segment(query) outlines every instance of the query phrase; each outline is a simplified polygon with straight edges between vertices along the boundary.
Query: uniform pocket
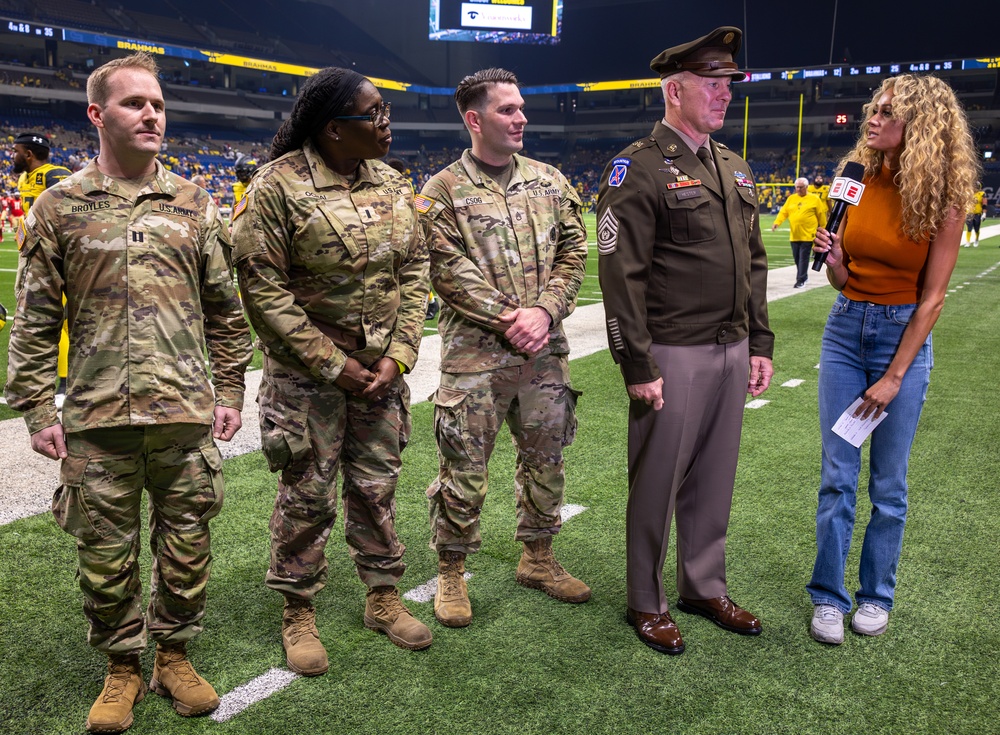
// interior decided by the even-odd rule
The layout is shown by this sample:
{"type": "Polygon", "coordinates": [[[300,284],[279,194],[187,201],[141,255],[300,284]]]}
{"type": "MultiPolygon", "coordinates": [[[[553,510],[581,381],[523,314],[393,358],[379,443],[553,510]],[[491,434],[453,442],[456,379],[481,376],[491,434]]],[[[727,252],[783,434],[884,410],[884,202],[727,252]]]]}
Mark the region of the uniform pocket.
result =
{"type": "Polygon", "coordinates": [[[85,485],[86,470],[90,460],[84,456],[70,455],[62,461],[60,472],[60,485],[54,493],[51,506],[54,519],[60,528],[85,543],[95,543],[113,533],[113,526],[92,509],[86,498],[85,485]]]}
{"type": "Polygon", "coordinates": [[[206,466],[206,470],[202,484],[202,490],[206,497],[207,507],[201,515],[201,521],[206,522],[218,515],[222,507],[224,496],[223,458],[217,446],[213,442],[212,444],[200,447],[199,450],[206,466]]]}
{"type": "Polygon", "coordinates": [[[716,227],[712,212],[710,198],[711,194],[706,191],[698,198],[680,199],[676,192],[668,192],[664,194],[667,209],[670,234],[670,241],[677,244],[691,244],[703,242],[714,239],[716,235],[716,227]]]}
{"type": "Polygon", "coordinates": [[[565,425],[563,439],[563,446],[567,447],[571,445],[576,437],[578,426],[578,422],[576,412],[576,407],[582,392],[574,389],[569,385],[565,385],[565,399],[567,403],[565,414],[565,425]]]}
{"type": "Polygon", "coordinates": [[[263,453],[268,462],[270,471],[275,472],[289,470],[305,461],[311,454],[308,433],[307,412],[291,409],[286,406],[279,407],[261,404],[260,409],[260,422],[262,446],[263,453]]]}
{"type": "Polygon", "coordinates": [[[467,410],[464,404],[468,396],[468,392],[440,386],[432,397],[435,407],[434,428],[439,451],[445,458],[456,459],[467,458],[469,454],[468,438],[468,421],[467,410]]]}

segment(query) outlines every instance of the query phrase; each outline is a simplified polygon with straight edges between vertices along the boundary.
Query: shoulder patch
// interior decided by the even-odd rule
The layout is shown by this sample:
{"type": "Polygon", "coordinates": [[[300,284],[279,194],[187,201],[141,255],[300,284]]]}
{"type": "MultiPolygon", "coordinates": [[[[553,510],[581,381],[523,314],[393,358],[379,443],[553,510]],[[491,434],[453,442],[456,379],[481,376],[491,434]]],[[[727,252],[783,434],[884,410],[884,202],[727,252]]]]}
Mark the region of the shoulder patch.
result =
{"type": "Polygon", "coordinates": [[[631,159],[626,157],[619,157],[612,160],[612,169],[608,181],[608,185],[612,187],[620,187],[626,178],[628,168],[631,164],[631,159]]]}
{"type": "Polygon", "coordinates": [[[414,203],[416,211],[420,214],[426,214],[434,204],[435,200],[422,194],[416,194],[414,197],[414,203]]]}
{"type": "Polygon", "coordinates": [[[24,218],[22,218],[17,229],[15,237],[16,243],[19,251],[21,250],[27,237],[27,232],[24,218]]]}
{"type": "Polygon", "coordinates": [[[613,213],[613,209],[610,205],[602,215],[597,227],[597,235],[598,251],[599,255],[609,255],[617,251],[617,246],[619,221],[613,213]]]}
{"type": "Polygon", "coordinates": [[[238,217],[246,210],[248,203],[248,196],[244,195],[240,200],[234,207],[232,211],[231,222],[235,222],[238,217]]]}

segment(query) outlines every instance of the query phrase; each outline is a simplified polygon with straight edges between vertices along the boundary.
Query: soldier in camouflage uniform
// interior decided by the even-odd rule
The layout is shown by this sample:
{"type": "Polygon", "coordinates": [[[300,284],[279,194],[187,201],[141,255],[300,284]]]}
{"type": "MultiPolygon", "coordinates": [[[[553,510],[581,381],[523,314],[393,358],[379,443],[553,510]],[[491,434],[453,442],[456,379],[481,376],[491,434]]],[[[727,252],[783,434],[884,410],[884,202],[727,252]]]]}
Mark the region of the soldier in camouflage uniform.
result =
{"type": "Polygon", "coordinates": [[[404,570],[404,547],[394,530],[395,492],[403,450],[410,435],[409,390],[401,374],[413,368],[422,334],[428,280],[426,249],[417,225],[412,189],[399,173],[376,159],[387,153],[391,139],[388,108],[371,82],[353,71],[329,67],[307,80],[290,117],[274,137],[270,162],[259,169],[234,215],[234,260],[248,314],[265,353],[264,374],[259,396],[262,448],[272,470],[281,472],[271,524],[271,561],[265,584],[284,595],[283,643],[289,668],[303,675],[323,674],[329,661],[316,629],[313,601],[327,580],[326,544],[336,516],[336,473],[342,472],[346,538],[360,578],[368,588],[364,625],[386,633],[397,646],[417,651],[431,645],[431,632],[402,605],[396,586],[404,570]]]}
{"type": "Polygon", "coordinates": [[[461,80],[454,98],[472,137],[472,150],[428,181],[417,201],[428,241],[433,288],[444,303],[439,324],[442,339],[441,384],[433,397],[440,464],[439,476],[428,490],[433,547],[440,556],[434,614],[444,626],[468,626],[473,613],[463,575],[465,556],[480,549],[479,515],[487,490],[487,466],[499,429],[506,419],[518,452],[515,488],[518,527],[516,537],[525,544],[515,580],[564,601],[577,603],[589,600],[590,588],[566,572],[552,555],[552,537],[560,530],[564,490],[563,450],[575,438],[577,393],[570,385],[567,355],[570,348],[561,321],[572,312],[584,276],[587,251],[582,205],[575,190],[556,168],[519,156],[526,119],[515,75],[502,69],[485,69],[461,80]]]}
{"type": "Polygon", "coordinates": [[[138,657],[150,634],[158,646],[150,688],[171,698],[182,716],[212,711],[220,702],[210,684],[197,675],[186,657],[185,644],[201,631],[211,559],[209,520],[219,512],[223,498],[222,459],[213,439],[229,440],[239,428],[244,388],[243,374],[252,354],[249,334],[230,269],[226,226],[209,194],[166,170],[155,159],[164,133],[164,105],[154,59],[143,53],[111,62],[93,73],[88,82],[89,118],[98,129],[101,153],[85,169],[41,193],[16,238],[20,250],[15,327],[12,331],[6,396],[11,407],[24,412],[34,450],[61,462],[61,483],[51,504],[57,524],[76,538],[90,643],[109,657],[106,685],[90,712],[86,727],[95,732],[119,732],[132,724],[132,707],[146,692],[138,657]],[[54,375],[64,296],[71,340],[67,394],[61,422],[54,403],[54,375]],[[138,564],[142,488],[148,489],[152,579],[149,607],[143,614],[138,564]]]}

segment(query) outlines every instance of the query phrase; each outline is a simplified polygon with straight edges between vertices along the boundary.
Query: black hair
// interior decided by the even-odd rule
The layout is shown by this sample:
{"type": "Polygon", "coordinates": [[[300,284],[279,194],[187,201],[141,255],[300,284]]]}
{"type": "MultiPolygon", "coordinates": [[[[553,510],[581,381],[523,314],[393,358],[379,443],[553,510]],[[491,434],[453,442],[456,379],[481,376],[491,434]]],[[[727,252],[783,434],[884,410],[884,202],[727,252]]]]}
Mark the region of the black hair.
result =
{"type": "Polygon", "coordinates": [[[305,141],[320,132],[329,120],[347,112],[357,101],[360,89],[366,77],[351,70],[337,67],[329,67],[321,70],[306,80],[296,100],[290,118],[283,122],[273,139],[270,151],[270,160],[274,160],[288,152],[302,147],[305,141]]]}

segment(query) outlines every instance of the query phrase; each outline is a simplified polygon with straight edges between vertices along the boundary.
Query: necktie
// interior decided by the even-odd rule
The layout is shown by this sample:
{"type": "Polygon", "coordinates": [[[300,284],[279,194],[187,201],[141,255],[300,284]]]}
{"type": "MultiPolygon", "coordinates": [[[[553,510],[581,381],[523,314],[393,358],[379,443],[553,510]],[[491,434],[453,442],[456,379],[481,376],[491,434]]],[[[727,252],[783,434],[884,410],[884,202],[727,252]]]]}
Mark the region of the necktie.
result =
{"type": "Polygon", "coordinates": [[[706,147],[700,147],[697,152],[698,157],[707,171],[712,182],[718,185],[719,182],[714,162],[710,150],[706,147]]]}

